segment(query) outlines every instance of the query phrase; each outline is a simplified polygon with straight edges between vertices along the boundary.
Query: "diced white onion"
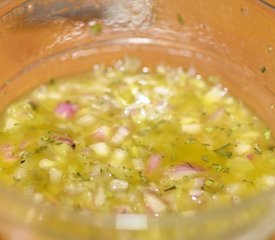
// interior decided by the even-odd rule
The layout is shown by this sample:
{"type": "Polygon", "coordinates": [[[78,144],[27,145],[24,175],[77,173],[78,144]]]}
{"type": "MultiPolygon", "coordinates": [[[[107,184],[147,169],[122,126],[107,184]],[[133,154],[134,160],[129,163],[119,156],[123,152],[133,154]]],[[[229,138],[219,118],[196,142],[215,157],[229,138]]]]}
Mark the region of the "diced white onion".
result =
{"type": "Polygon", "coordinates": [[[128,182],[124,180],[117,179],[113,179],[110,183],[110,186],[111,190],[115,191],[126,190],[128,187],[128,182]]]}
{"type": "Polygon", "coordinates": [[[101,187],[100,186],[97,190],[94,201],[95,206],[98,207],[102,206],[105,202],[106,200],[106,196],[104,192],[104,189],[101,187]]]}
{"type": "Polygon", "coordinates": [[[241,143],[238,143],[234,150],[236,154],[237,154],[241,155],[250,151],[251,149],[251,145],[243,142],[239,142],[241,143]]]}
{"type": "Polygon", "coordinates": [[[261,181],[264,186],[270,188],[274,186],[275,184],[275,176],[267,175],[264,176],[260,179],[263,181],[261,181]]]}
{"type": "Polygon", "coordinates": [[[13,128],[17,126],[18,122],[19,121],[12,118],[6,118],[4,129],[4,130],[8,130],[13,128]]]}
{"type": "Polygon", "coordinates": [[[94,118],[91,114],[88,114],[84,115],[77,119],[76,124],[84,126],[88,125],[94,122],[95,119],[94,118]]]}
{"type": "Polygon", "coordinates": [[[182,127],[181,127],[183,132],[190,134],[195,134],[200,133],[202,128],[201,124],[196,123],[192,123],[190,124],[182,125],[182,127]]]}
{"type": "Polygon", "coordinates": [[[57,166],[57,162],[47,159],[42,159],[39,163],[39,167],[43,169],[48,170],[53,167],[57,166]]]}
{"type": "Polygon", "coordinates": [[[202,196],[202,194],[205,192],[203,190],[197,189],[191,189],[193,190],[189,190],[189,195],[196,198],[202,196]]]}
{"type": "Polygon", "coordinates": [[[220,101],[226,93],[222,88],[218,86],[215,86],[209,90],[203,97],[203,99],[204,103],[208,104],[212,104],[220,101]]]}
{"type": "Polygon", "coordinates": [[[123,161],[127,156],[127,152],[121,149],[115,149],[112,154],[111,158],[110,165],[119,167],[120,166],[121,166],[123,161]]]}
{"type": "Polygon", "coordinates": [[[145,167],[144,163],[142,159],[132,159],[132,163],[134,167],[135,170],[144,170],[145,168],[145,167]]]}
{"type": "Polygon", "coordinates": [[[27,173],[26,174],[26,169],[23,167],[18,166],[13,175],[14,179],[19,180],[23,179],[26,175],[27,173]]]}
{"type": "Polygon", "coordinates": [[[122,126],[118,128],[116,133],[113,136],[111,140],[111,141],[113,144],[117,144],[117,145],[122,143],[129,134],[130,132],[128,128],[122,126]]]}
{"type": "Polygon", "coordinates": [[[60,181],[62,177],[62,172],[56,168],[52,167],[49,171],[49,174],[51,182],[56,183],[60,182],[60,181]]]}
{"type": "Polygon", "coordinates": [[[98,164],[94,165],[90,168],[90,176],[92,177],[96,177],[100,175],[101,171],[101,166],[98,164]]]}
{"type": "Polygon", "coordinates": [[[159,198],[154,194],[150,193],[144,193],[144,199],[150,209],[155,213],[161,213],[165,211],[166,211],[167,207],[165,203],[159,198]]]}
{"type": "Polygon", "coordinates": [[[110,149],[108,145],[104,142],[100,142],[90,145],[90,147],[96,154],[97,155],[103,157],[107,157],[109,155],[110,149]]]}
{"type": "Polygon", "coordinates": [[[147,216],[144,214],[117,214],[116,217],[116,229],[125,230],[143,230],[147,229],[148,225],[147,220],[147,216]]]}
{"type": "Polygon", "coordinates": [[[166,87],[160,86],[158,86],[154,88],[154,92],[160,95],[164,96],[168,96],[170,93],[170,89],[166,87]]]}
{"type": "Polygon", "coordinates": [[[72,182],[67,184],[66,184],[64,189],[65,191],[66,192],[72,194],[78,194],[84,192],[84,190],[86,190],[83,185],[82,183],[76,183],[72,182]]]}

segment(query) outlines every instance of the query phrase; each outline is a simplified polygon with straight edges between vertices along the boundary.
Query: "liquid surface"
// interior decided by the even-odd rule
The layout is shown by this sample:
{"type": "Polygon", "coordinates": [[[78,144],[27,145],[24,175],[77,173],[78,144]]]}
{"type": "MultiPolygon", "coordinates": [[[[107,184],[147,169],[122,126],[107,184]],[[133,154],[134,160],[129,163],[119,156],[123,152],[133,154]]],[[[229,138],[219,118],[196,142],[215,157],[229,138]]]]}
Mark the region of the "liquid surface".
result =
{"type": "Polygon", "coordinates": [[[141,213],[157,214],[173,212],[188,213],[224,205],[238,204],[246,198],[263,190],[269,189],[275,185],[275,146],[269,129],[238,100],[234,99],[215,77],[205,79],[189,70],[159,66],[155,69],[139,68],[137,60],[129,59],[124,62],[120,61],[112,67],[95,66],[93,71],[80,75],[58,80],[52,79],[49,83],[38,88],[10,106],[0,119],[0,179],[31,196],[36,203],[48,205],[61,205],[68,208],[92,211],[90,212],[141,213]]]}

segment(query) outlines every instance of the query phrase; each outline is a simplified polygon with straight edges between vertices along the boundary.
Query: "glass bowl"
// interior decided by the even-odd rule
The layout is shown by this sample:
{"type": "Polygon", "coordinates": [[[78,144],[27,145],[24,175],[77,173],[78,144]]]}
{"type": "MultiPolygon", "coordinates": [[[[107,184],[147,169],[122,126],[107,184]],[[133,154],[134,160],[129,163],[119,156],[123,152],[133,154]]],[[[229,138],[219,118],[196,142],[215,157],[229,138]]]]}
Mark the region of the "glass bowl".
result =
{"type": "MultiPolygon", "coordinates": [[[[21,95],[49,79],[77,73],[90,69],[96,64],[110,65],[126,55],[139,58],[143,66],[150,67],[163,63],[172,66],[179,66],[196,69],[202,76],[217,75],[221,77],[223,83],[233,95],[243,100],[256,114],[262,118],[274,133],[275,128],[275,12],[272,1],[226,0],[222,1],[216,0],[209,1],[197,0],[172,0],[168,1],[158,0],[72,0],[58,1],[20,0],[8,1],[2,0],[0,4],[0,47],[1,51],[0,106],[1,111],[21,95]]],[[[0,238],[10,239],[148,239],[268,239],[275,230],[275,188],[268,192],[263,192],[235,206],[205,211],[198,214],[185,216],[176,214],[156,217],[144,215],[100,215],[88,216],[83,213],[68,212],[61,208],[47,207],[31,204],[27,198],[1,184],[0,197],[0,238]]]]}

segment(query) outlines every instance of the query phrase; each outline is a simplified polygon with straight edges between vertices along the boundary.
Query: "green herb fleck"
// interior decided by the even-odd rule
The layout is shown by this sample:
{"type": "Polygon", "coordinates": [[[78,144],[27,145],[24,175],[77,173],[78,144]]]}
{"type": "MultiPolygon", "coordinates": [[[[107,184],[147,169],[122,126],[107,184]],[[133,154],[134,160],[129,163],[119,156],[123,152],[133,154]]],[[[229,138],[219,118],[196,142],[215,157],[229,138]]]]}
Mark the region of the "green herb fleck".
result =
{"type": "Polygon", "coordinates": [[[212,166],[216,171],[221,172],[223,169],[224,168],[220,165],[216,163],[213,163],[212,166]]]}
{"type": "Polygon", "coordinates": [[[224,167],[217,163],[214,163],[211,165],[213,169],[214,168],[217,172],[229,173],[229,168],[228,167],[224,167]]]}
{"type": "Polygon", "coordinates": [[[102,31],[102,25],[100,24],[95,22],[94,24],[90,26],[90,29],[93,34],[96,35],[100,34],[102,31]]]}
{"type": "Polygon", "coordinates": [[[269,140],[271,137],[271,133],[270,129],[266,128],[268,129],[265,129],[264,134],[264,138],[265,140],[269,140]]]}
{"type": "Polygon", "coordinates": [[[200,158],[205,162],[209,162],[209,157],[206,155],[204,155],[200,158]]]}
{"type": "Polygon", "coordinates": [[[34,150],[34,153],[39,153],[48,148],[46,147],[48,146],[41,146],[37,148],[34,150]]]}
{"type": "Polygon", "coordinates": [[[177,17],[177,19],[180,25],[184,25],[184,20],[181,14],[178,14],[177,17]]]}
{"type": "Polygon", "coordinates": [[[164,192],[166,192],[177,189],[178,188],[174,185],[166,189],[164,189],[164,192]]]}
{"type": "Polygon", "coordinates": [[[48,143],[53,143],[54,142],[53,139],[52,139],[48,136],[44,136],[46,137],[41,137],[41,140],[48,143]]]}
{"type": "Polygon", "coordinates": [[[262,151],[259,144],[255,144],[254,147],[254,149],[255,153],[260,155],[261,153],[262,155],[262,151]]]}
{"type": "Polygon", "coordinates": [[[264,66],[260,69],[261,73],[264,73],[269,69],[265,66],[264,66]]]}
{"type": "Polygon", "coordinates": [[[229,143],[226,144],[215,150],[214,151],[214,152],[223,157],[231,158],[230,157],[232,156],[232,152],[231,152],[226,149],[230,146],[232,145],[229,143]]]}
{"type": "Polygon", "coordinates": [[[224,188],[224,185],[217,182],[211,179],[207,179],[204,184],[204,185],[206,189],[212,191],[210,192],[214,192],[221,191],[219,190],[224,188]]]}
{"type": "Polygon", "coordinates": [[[250,185],[254,185],[254,182],[250,180],[246,179],[242,179],[242,182],[252,184],[250,185]]]}
{"type": "Polygon", "coordinates": [[[148,179],[147,178],[143,173],[142,171],[138,171],[139,176],[141,181],[144,183],[148,183],[148,179]]]}
{"type": "Polygon", "coordinates": [[[20,158],[22,159],[26,159],[32,156],[32,153],[31,152],[23,151],[22,153],[21,151],[20,158]]]}
{"type": "Polygon", "coordinates": [[[206,187],[212,187],[215,183],[215,181],[211,179],[207,179],[204,184],[206,187]]]}

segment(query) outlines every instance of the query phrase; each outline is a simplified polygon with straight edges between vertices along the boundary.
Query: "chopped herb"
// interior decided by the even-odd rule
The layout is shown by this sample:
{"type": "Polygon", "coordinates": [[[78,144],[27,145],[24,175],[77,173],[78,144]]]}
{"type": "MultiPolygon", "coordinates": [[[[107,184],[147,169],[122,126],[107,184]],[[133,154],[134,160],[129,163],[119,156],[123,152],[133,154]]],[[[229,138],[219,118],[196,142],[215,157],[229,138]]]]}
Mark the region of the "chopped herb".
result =
{"type": "Polygon", "coordinates": [[[180,25],[183,25],[184,24],[184,20],[181,14],[178,14],[177,17],[177,19],[180,25]]]}
{"type": "Polygon", "coordinates": [[[20,158],[23,159],[24,159],[28,158],[32,156],[32,153],[31,152],[23,151],[21,154],[20,158]]]}
{"type": "Polygon", "coordinates": [[[148,179],[147,178],[143,173],[142,171],[138,171],[139,176],[141,181],[144,183],[148,183],[148,179]]]}
{"type": "Polygon", "coordinates": [[[204,184],[206,187],[212,187],[215,183],[215,181],[211,179],[207,179],[204,184]]]}
{"type": "Polygon", "coordinates": [[[260,69],[261,73],[264,73],[269,69],[265,66],[264,66],[260,69]]]}
{"type": "Polygon", "coordinates": [[[93,34],[96,35],[100,34],[102,31],[102,25],[98,23],[94,22],[96,23],[92,23],[94,24],[90,26],[90,29],[93,34]]]}
{"type": "Polygon", "coordinates": [[[164,192],[166,192],[177,189],[178,188],[174,185],[166,189],[164,189],[164,192]]]}
{"type": "Polygon", "coordinates": [[[254,147],[254,149],[255,153],[260,155],[261,153],[262,155],[262,151],[259,144],[255,144],[254,147]]]}
{"type": "Polygon", "coordinates": [[[242,179],[242,182],[252,184],[250,185],[254,185],[254,182],[250,180],[246,179],[242,179]]]}
{"type": "Polygon", "coordinates": [[[220,189],[224,188],[224,185],[217,182],[211,179],[207,179],[204,184],[204,187],[205,185],[206,189],[212,191],[210,192],[215,192],[220,191],[220,189]]]}
{"type": "Polygon", "coordinates": [[[265,140],[269,140],[271,137],[271,133],[270,129],[267,128],[264,133],[264,138],[265,140]]]}
{"type": "Polygon", "coordinates": [[[206,155],[204,155],[200,158],[205,162],[209,162],[209,157],[206,155]]]}
{"type": "Polygon", "coordinates": [[[216,171],[221,172],[223,169],[224,168],[220,165],[216,163],[213,163],[212,166],[216,171]]]}
{"type": "Polygon", "coordinates": [[[229,143],[228,143],[215,150],[214,151],[214,152],[223,157],[227,157],[228,158],[232,156],[232,152],[231,152],[227,150],[226,149],[230,146],[232,145],[229,143]]]}
{"type": "Polygon", "coordinates": [[[213,169],[214,168],[217,172],[229,173],[229,168],[228,167],[224,167],[219,164],[215,163],[214,163],[211,165],[213,169]]]}
{"type": "Polygon", "coordinates": [[[54,142],[53,139],[52,139],[48,136],[44,137],[41,137],[41,140],[48,143],[53,143],[54,142]]]}
{"type": "Polygon", "coordinates": [[[47,149],[47,146],[41,146],[37,148],[34,150],[34,153],[39,153],[44,150],[47,149]]]}

